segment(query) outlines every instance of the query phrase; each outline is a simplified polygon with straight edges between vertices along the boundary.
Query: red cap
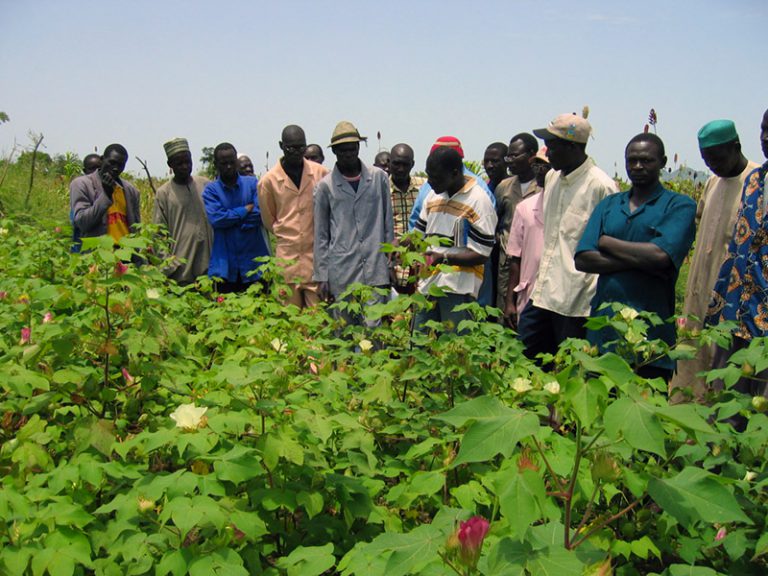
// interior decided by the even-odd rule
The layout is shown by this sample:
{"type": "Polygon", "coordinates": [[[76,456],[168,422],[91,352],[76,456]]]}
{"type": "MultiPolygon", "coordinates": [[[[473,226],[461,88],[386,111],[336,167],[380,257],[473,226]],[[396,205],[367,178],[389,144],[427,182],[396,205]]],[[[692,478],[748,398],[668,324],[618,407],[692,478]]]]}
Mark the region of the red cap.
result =
{"type": "Polygon", "coordinates": [[[446,146],[454,148],[458,152],[462,159],[464,158],[464,152],[462,148],[461,143],[458,138],[451,136],[444,136],[437,138],[430,151],[430,154],[435,151],[439,147],[446,146]]]}

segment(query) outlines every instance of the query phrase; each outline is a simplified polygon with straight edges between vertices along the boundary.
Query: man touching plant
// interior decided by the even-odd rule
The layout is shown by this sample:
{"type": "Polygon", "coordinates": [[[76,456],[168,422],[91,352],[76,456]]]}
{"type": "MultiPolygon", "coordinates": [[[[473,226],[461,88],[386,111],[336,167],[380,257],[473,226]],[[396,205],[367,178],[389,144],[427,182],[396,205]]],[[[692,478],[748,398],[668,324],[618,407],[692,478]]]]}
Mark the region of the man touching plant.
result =
{"type": "MultiPolygon", "coordinates": [[[[637,311],[655,312],[665,321],[662,325],[648,327],[648,339],[660,339],[671,346],[676,342],[675,323],[669,321],[674,315],[675,285],[680,267],[694,240],[696,204],[691,198],[664,188],[659,179],[661,169],[666,165],[664,144],[655,134],[643,133],[632,138],[625,149],[625,166],[632,185],[629,191],[609,196],[598,204],[590,217],[575,253],[575,266],[578,271],[599,274],[596,291],[591,303],[591,316],[612,315],[613,311],[603,304],[619,302],[637,311]]],[[[675,366],[674,361],[666,355],[636,369],[637,373],[646,378],[661,377],[669,382],[675,366]]],[[[609,343],[620,336],[611,328],[588,331],[587,338],[602,350],[610,347],[609,343]]]]}

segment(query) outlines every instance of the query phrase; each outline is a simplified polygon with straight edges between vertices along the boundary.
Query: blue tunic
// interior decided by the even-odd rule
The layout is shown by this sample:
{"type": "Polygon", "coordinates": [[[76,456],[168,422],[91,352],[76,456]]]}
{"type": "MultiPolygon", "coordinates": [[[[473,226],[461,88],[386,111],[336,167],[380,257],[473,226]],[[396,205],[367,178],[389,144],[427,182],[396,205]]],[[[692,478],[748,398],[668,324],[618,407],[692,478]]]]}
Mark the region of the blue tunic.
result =
{"type": "Polygon", "coordinates": [[[214,232],[213,246],[207,275],[235,283],[239,278],[246,283],[255,281],[261,274],[248,275],[252,270],[256,270],[260,265],[254,262],[254,258],[269,255],[269,249],[262,226],[257,194],[257,178],[250,176],[239,176],[233,188],[226,185],[219,178],[207,184],[203,193],[203,198],[206,214],[214,232]],[[244,206],[251,203],[255,206],[249,213],[244,206]]]}
{"type": "MultiPolygon", "coordinates": [[[[674,267],[673,274],[663,277],[638,269],[599,274],[595,297],[591,303],[591,316],[614,314],[610,309],[598,311],[599,306],[607,302],[619,302],[640,311],[654,312],[667,321],[675,313],[675,286],[680,266],[688,253],[695,237],[695,225],[696,203],[690,197],[670,191],[660,184],[645,203],[632,212],[629,204],[632,190],[608,196],[597,205],[589,220],[575,252],[599,251],[598,244],[601,235],[607,235],[624,241],[655,244],[669,256],[674,267]]],[[[676,341],[675,322],[666,322],[659,326],[651,326],[648,331],[648,339],[660,339],[671,345],[676,341]]],[[[588,339],[602,350],[606,348],[605,343],[618,338],[610,328],[598,331],[588,331],[588,339]]],[[[665,357],[651,364],[660,368],[674,369],[674,361],[665,357]]]]}

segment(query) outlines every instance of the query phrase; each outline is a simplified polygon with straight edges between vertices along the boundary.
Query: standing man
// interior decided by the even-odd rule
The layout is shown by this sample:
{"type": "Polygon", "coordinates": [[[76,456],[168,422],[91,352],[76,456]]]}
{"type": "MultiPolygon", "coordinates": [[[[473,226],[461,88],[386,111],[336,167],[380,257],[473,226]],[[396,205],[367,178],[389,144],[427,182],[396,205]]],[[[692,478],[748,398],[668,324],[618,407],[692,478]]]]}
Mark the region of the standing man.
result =
{"type": "Polygon", "coordinates": [[[504,311],[509,280],[509,263],[505,250],[507,246],[513,217],[517,206],[525,198],[533,194],[536,190],[535,177],[531,160],[536,155],[538,148],[538,143],[535,137],[528,133],[521,133],[514,136],[510,141],[504,160],[506,170],[512,175],[502,181],[495,190],[496,206],[498,221],[494,251],[494,273],[497,279],[496,284],[497,297],[495,305],[504,311]]]}
{"type": "Polygon", "coordinates": [[[165,226],[172,242],[172,251],[173,261],[163,272],[181,285],[192,284],[197,277],[207,273],[213,241],[213,232],[208,222],[203,201],[203,191],[210,180],[201,176],[192,175],[192,157],[188,142],[185,138],[177,138],[163,144],[167,159],[167,164],[173,173],[173,178],[157,190],[154,207],[153,222],[165,226]]]}
{"type": "Polygon", "coordinates": [[[505,294],[504,318],[509,327],[516,329],[520,314],[527,304],[535,284],[544,243],[543,196],[545,177],[551,168],[546,155],[546,147],[542,147],[530,161],[536,179],[528,187],[529,194],[515,208],[506,249],[508,268],[508,284],[505,294]]]}
{"type": "Polygon", "coordinates": [[[259,202],[263,223],[266,229],[276,236],[276,255],[283,270],[284,277],[292,292],[286,301],[301,308],[315,306],[319,299],[317,282],[312,282],[314,241],[313,206],[313,189],[329,171],[322,165],[306,160],[303,155],[307,149],[305,133],[300,126],[290,125],[283,129],[279,145],[284,155],[276,165],[263,176],[258,186],[259,202]]]}
{"type": "Polygon", "coordinates": [[[487,184],[489,189],[494,193],[499,183],[507,177],[507,172],[506,165],[504,160],[507,154],[507,146],[501,142],[494,142],[487,147],[484,153],[483,162],[483,166],[488,179],[487,184]]]}
{"type": "MultiPolygon", "coordinates": [[[[713,298],[708,311],[706,322],[711,325],[726,321],[733,321],[737,323],[731,344],[726,350],[718,348],[714,355],[712,368],[724,368],[732,354],[747,347],[753,338],[768,336],[768,214],[768,193],[766,189],[766,178],[768,174],[768,161],[751,172],[746,179],[737,215],[737,221],[725,260],[719,272],[713,291],[713,298]]],[[[768,369],[764,369],[750,377],[742,377],[734,387],[738,391],[754,396],[768,397],[768,369]]],[[[760,136],[763,154],[768,160],[768,109],[762,117],[760,136]]]]}
{"type": "Polygon", "coordinates": [[[269,256],[269,248],[262,227],[257,195],[257,179],[252,176],[242,176],[238,174],[237,151],[231,143],[221,143],[214,150],[213,157],[218,176],[216,180],[207,184],[204,190],[203,197],[206,213],[214,234],[213,246],[209,264],[208,275],[219,280],[217,290],[222,293],[245,291],[249,285],[261,278],[258,269],[262,264],[254,262],[254,258],[269,256]]]}
{"type": "MultiPolygon", "coordinates": [[[[625,151],[625,166],[632,185],[629,191],[611,195],[598,204],[591,216],[576,249],[575,264],[577,270],[598,275],[597,289],[591,305],[591,316],[614,315],[612,308],[601,308],[604,304],[618,302],[639,311],[655,312],[665,323],[647,328],[648,340],[660,339],[672,347],[676,341],[674,316],[675,308],[675,287],[680,267],[694,241],[696,204],[690,197],[665,189],[658,179],[667,161],[663,142],[656,134],[642,133],[630,140],[625,151]]],[[[637,358],[635,364],[637,373],[646,378],[662,377],[667,382],[671,377],[676,363],[666,355],[645,365],[643,358],[637,358]]],[[[608,343],[620,337],[611,327],[597,331],[588,331],[588,340],[603,352],[610,348],[608,343]]]]}
{"type": "Polygon", "coordinates": [[[324,162],[324,154],[322,148],[317,144],[309,144],[306,149],[304,153],[304,158],[312,162],[318,163],[322,165],[324,162]]]}
{"type": "MultiPolygon", "coordinates": [[[[704,125],[698,132],[699,149],[703,160],[714,174],[707,181],[697,208],[698,231],[686,286],[683,316],[695,316],[699,320],[687,319],[687,326],[693,329],[701,328],[701,323],[706,315],[719,270],[726,257],[736,221],[743,187],[748,175],[760,165],[750,161],[742,153],[739,138],[734,123],[729,120],[715,120],[704,125]]],[[[698,349],[695,359],[679,361],[677,372],[671,383],[671,388],[689,388],[694,397],[700,400],[704,397],[707,387],[703,377],[697,377],[696,374],[710,369],[714,358],[715,346],[704,346],[698,349]]]]}
{"type": "MultiPolygon", "coordinates": [[[[394,226],[394,233],[396,241],[408,232],[408,219],[421,186],[425,183],[425,178],[410,175],[414,165],[414,150],[406,143],[395,144],[391,151],[390,166],[390,185],[394,226]]],[[[398,293],[412,294],[416,287],[414,270],[400,266],[397,262],[392,262],[392,277],[393,287],[398,293]]]]}
{"type": "Polygon", "coordinates": [[[467,310],[456,311],[457,306],[476,300],[483,280],[483,267],[491,252],[496,226],[496,213],[490,200],[475,178],[465,176],[461,157],[455,149],[440,147],[431,153],[427,161],[426,169],[431,190],[422,207],[415,229],[425,235],[451,239],[451,245],[430,248],[425,254],[428,265],[446,265],[451,267],[449,272],[440,267],[419,282],[418,291],[428,296],[430,287],[434,285],[442,289],[446,295],[438,298],[427,297],[435,303],[433,309],[418,311],[414,320],[414,328],[418,329],[430,320],[450,322],[454,330],[462,320],[471,318],[467,310]]]}
{"type": "Polygon", "coordinates": [[[78,237],[92,237],[109,234],[117,245],[121,238],[129,233],[134,225],[140,222],[140,193],[131,183],[120,178],[128,159],[128,151],[121,144],[110,144],[104,151],[100,168],[96,171],[74,179],[70,185],[70,212],[78,237]]]}
{"type": "Polygon", "coordinates": [[[102,160],[100,155],[92,153],[85,156],[83,160],[83,174],[87,175],[92,173],[96,171],[101,167],[102,160]]]}
{"type": "Polygon", "coordinates": [[[389,175],[390,171],[390,163],[391,157],[390,152],[386,150],[382,150],[375,155],[373,166],[378,168],[384,171],[389,175]]]}
{"type": "MultiPolygon", "coordinates": [[[[382,170],[367,166],[359,160],[359,142],[365,140],[351,122],[343,121],[337,124],[333,132],[330,145],[336,158],[334,169],[320,181],[314,192],[314,219],[315,231],[313,280],[319,283],[320,299],[336,298],[352,283],[360,283],[375,287],[389,287],[388,256],[381,252],[381,244],[394,242],[392,207],[387,176],[382,170]]],[[[384,298],[376,294],[379,301],[384,298]]]]}
{"type": "Polygon", "coordinates": [[[238,166],[238,173],[242,176],[254,176],[255,174],[254,167],[251,159],[247,155],[243,154],[237,158],[238,166]]]}
{"type": "Polygon", "coordinates": [[[544,225],[544,242],[542,256],[531,298],[520,316],[518,330],[528,356],[532,358],[541,353],[555,353],[562,342],[569,337],[583,338],[585,334],[584,322],[590,312],[590,304],[596,288],[596,276],[576,270],[574,263],[574,253],[587,221],[597,204],[605,197],[617,191],[615,181],[598,168],[586,152],[586,144],[591,132],[591,126],[587,120],[574,114],[562,114],[550,122],[547,128],[534,130],[535,135],[544,140],[552,170],[546,177],[543,201],[544,225]]]}

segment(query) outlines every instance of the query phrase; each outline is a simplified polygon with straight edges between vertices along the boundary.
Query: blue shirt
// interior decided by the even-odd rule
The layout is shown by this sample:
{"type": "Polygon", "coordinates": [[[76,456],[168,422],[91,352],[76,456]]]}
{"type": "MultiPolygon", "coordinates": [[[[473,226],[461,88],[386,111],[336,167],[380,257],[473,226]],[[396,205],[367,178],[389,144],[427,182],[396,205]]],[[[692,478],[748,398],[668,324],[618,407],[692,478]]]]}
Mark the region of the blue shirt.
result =
{"type": "Polygon", "coordinates": [[[269,248],[263,231],[257,196],[257,178],[250,176],[239,176],[233,188],[226,185],[219,178],[207,184],[203,193],[203,199],[208,220],[214,230],[214,237],[208,272],[208,276],[234,282],[240,279],[246,283],[254,281],[260,276],[259,272],[249,277],[248,273],[256,269],[261,265],[254,262],[254,258],[269,255],[269,248]],[[253,204],[254,208],[250,213],[244,208],[248,204],[253,204]]]}
{"type": "MultiPolygon", "coordinates": [[[[428,194],[432,189],[427,180],[421,187],[413,206],[408,223],[408,230],[413,231],[420,214],[422,206],[428,194]]],[[[496,199],[494,194],[490,190],[486,182],[478,176],[464,167],[463,171],[465,176],[473,177],[477,182],[486,192],[490,198],[494,207],[496,206],[496,199]]]]}
{"type": "MultiPolygon", "coordinates": [[[[638,269],[599,274],[595,296],[591,303],[591,315],[614,315],[611,309],[597,310],[605,302],[619,302],[640,311],[654,312],[666,321],[675,314],[675,286],[680,266],[688,253],[695,237],[695,224],[696,204],[690,197],[670,191],[660,184],[648,200],[632,212],[629,205],[632,190],[608,196],[597,205],[590,218],[575,252],[599,251],[598,244],[601,235],[607,235],[624,241],[655,244],[669,256],[674,268],[670,275],[663,277],[638,269]]],[[[660,339],[671,345],[676,342],[675,326],[673,322],[666,322],[662,325],[648,327],[647,339],[660,339]]],[[[602,350],[606,349],[605,343],[618,338],[610,328],[598,331],[588,331],[588,339],[602,350]]],[[[667,356],[651,364],[661,368],[674,369],[674,362],[667,356]]]]}

